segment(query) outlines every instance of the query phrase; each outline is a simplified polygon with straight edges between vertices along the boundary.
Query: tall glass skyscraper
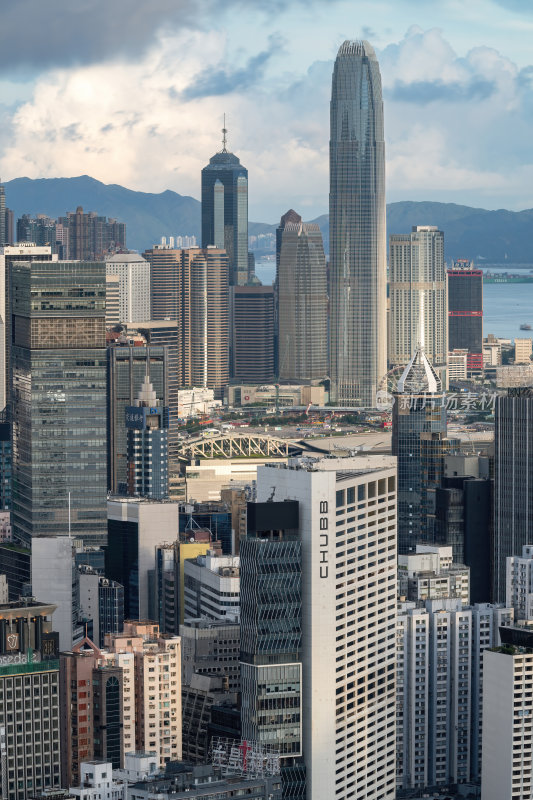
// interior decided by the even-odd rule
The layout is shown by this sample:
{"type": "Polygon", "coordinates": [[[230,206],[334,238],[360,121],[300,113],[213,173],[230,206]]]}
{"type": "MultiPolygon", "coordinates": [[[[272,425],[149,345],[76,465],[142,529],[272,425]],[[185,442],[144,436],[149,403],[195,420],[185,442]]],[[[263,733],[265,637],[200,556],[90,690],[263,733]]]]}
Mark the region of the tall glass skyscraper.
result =
{"type": "Polygon", "coordinates": [[[12,506],[14,535],[19,542],[28,543],[35,536],[57,536],[71,531],[73,536],[97,545],[105,543],[107,528],[106,427],[105,264],[101,262],[34,261],[14,262],[12,268],[12,310],[13,490],[12,506]]]}
{"type": "Polygon", "coordinates": [[[249,278],[248,255],[248,172],[237,156],[227,151],[224,128],[223,149],[210,159],[209,164],[202,169],[201,187],[202,197],[202,249],[212,245],[226,251],[228,257],[230,285],[245,285],[249,278]]]}
{"type": "Polygon", "coordinates": [[[345,41],[339,49],[333,72],[331,105],[330,170],[330,368],[332,399],[341,404],[373,405],[378,384],[386,370],[386,250],[384,134],[382,93],[379,66],[373,49],[367,41],[345,41]]]}

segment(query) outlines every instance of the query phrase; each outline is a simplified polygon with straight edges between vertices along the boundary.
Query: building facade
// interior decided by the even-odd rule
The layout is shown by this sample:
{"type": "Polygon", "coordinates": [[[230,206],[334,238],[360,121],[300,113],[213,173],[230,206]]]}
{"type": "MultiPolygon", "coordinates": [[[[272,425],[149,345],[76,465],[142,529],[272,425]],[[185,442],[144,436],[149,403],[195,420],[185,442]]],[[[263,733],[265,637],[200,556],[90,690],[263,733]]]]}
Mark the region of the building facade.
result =
{"type": "Polygon", "coordinates": [[[448,299],[448,344],[450,352],[456,349],[466,349],[468,353],[467,358],[467,370],[479,370],[483,368],[483,274],[482,270],[474,268],[473,262],[458,259],[447,273],[448,299]]]}
{"type": "Polygon", "coordinates": [[[301,382],[324,379],[328,374],[328,305],[326,264],[321,231],[318,225],[303,223],[299,215],[290,209],[282,218],[277,230],[276,301],[279,380],[301,382]]]}
{"type": "Polygon", "coordinates": [[[230,317],[233,321],[231,351],[231,376],[236,380],[257,383],[268,383],[274,380],[275,374],[274,300],[274,290],[271,286],[250,285],[231,287],[230,292],[230,317]]]}
{"type": "Polygon", "coordinates": [[[390,303],[388,359],[389,366],[406,365],[418,345],[423,344],[427,357],[436,368],[446,365],[448,349],[446,275],[444,256],[444,234],[434,226],[414,226],[411,234],[399,235],[394,234],[389,237],[389,281],[390,303]]]}
{"type": "Polygon", "coordinates": [[[13,262],[12,271],[13,476],[13,527],[15,539],[27,543],[35,536],[72,533],[75,537],[98,544],[106,541],[106,426],[105,267],[103,262],[34,261],[13,262]]]}
{"type": "Polygon", "coordinates": [[[184,564],[184,607],[185,619],[204,617],[215,620],[230,620],[237,621],[240,616],[240,561],[239,556],[223,556],[210,549],[206,554],[197,556],[195,560],[187,559],[184,564]]]}
{"type": "Polygon", "coordinates": [[[54,626],[59,638],[59,646],[61,650],[70,650],[72,646],[83,638],[83,628],[81,620],[79,576],[75,560],[75,552],[73,539],[68,536],[44,536],[31,539],[31,587],[35,596],[45,596],[57,606],[54,621],[54,626]]]}
{"type": "Polygon", "coordinates": [[[135,404],[126,408],[127,448],[127,483],[129,495],[144,497],[160,500],[167,499],[169,494],[168,463],[168,433],[169,417],[168,408],[160,404],[147,374],[135,404]]]}
{"type": "Polygon", "coordinates": [[[386,311],[385,165],[382,90],[379,66],[373,49],[369,43],[346,41],[340,47],[334,67],[331,102],[330,168],[330,371],[332,399],[339,404],[373,406],[379,383],[386,372],[387,346],[386,311]]]}

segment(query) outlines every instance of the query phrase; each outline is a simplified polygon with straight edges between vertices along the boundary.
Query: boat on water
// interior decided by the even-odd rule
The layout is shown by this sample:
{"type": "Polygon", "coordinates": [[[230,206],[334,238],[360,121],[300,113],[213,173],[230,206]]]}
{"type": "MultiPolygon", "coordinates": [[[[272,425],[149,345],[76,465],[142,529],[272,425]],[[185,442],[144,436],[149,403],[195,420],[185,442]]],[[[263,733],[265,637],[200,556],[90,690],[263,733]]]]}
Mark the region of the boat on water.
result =
{"type": "Polygon", "coordinates": [[[520,326],[520,330],[524,330],[528,331],[532,330],[532,326],[531,325],[526,323],[522,323],[520,326]]]}

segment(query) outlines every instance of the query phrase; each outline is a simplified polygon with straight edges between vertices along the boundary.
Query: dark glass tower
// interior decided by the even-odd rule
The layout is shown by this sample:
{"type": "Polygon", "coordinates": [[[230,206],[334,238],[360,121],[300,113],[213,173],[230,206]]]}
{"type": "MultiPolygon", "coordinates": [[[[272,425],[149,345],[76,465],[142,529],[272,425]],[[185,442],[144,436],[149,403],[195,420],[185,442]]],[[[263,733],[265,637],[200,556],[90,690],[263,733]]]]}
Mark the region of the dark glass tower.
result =
{"type": "Polygon", "coordinates": [[[448,287],[448,347],[450,351],[457,349],[468,349],[467,366],[468,370],[479,370],[483,368],[483,273],[481,269],[475,269],[472,261],[458,260],[447,273],[448,287]]]}
{"type": "Polygon", "coordinates": [[[340,47],[333,71],[331,106],[330,162],[330,370],[332,399],[340,404],[371,406],[375,403],[375,395],[380,380],[386,371],[386,239],[385,216],[385,160],[382,91],[379,66],[373,49],[367,41],[346,41],[340,47]]]}
{"type": "Polygon", "coordinates": [[[230,285],[245,285],[249,279],[248,256],[248,171],[240,162],[239,158],[226,150],[226,129],[224,128],[223,149],[211,158],[209,164],[202,169],[201,187],[202,197],[202,249],[212,245],[225,250],[228,256],[230,285]]]}

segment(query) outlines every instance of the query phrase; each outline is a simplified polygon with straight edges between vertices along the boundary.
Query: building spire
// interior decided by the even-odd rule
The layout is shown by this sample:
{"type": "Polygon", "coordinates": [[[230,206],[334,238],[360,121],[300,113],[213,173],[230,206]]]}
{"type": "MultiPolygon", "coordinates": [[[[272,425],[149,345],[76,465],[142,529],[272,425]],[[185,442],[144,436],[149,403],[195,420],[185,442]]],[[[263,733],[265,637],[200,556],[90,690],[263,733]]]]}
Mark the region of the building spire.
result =
{"type": "Polygon", "coordinates": [[[225,120],[225,114],[224,112],[223,119],[223,127],[222,132],[223,136],[222,143],[223,145],[222,152],[225,153],[227,152],[227,132],[225,120]]]}

